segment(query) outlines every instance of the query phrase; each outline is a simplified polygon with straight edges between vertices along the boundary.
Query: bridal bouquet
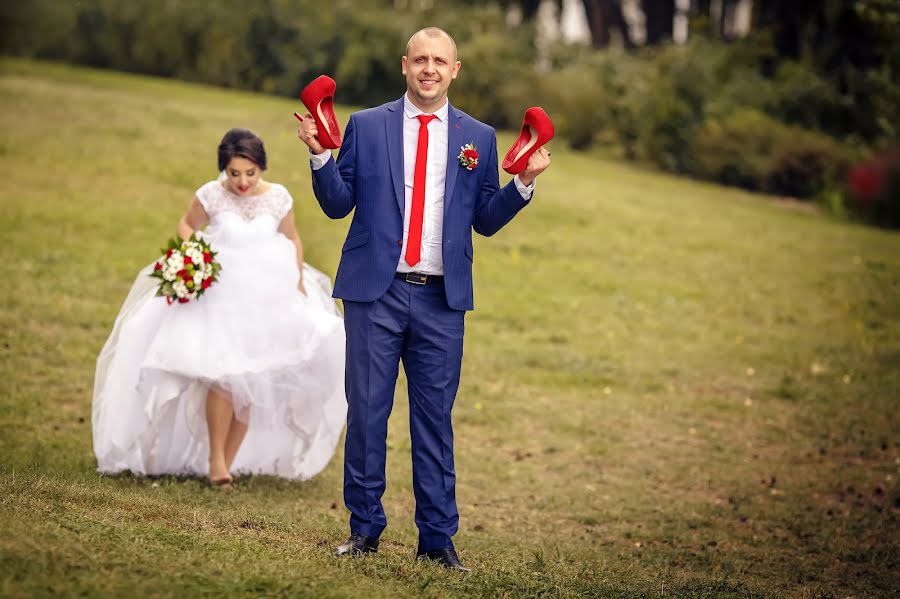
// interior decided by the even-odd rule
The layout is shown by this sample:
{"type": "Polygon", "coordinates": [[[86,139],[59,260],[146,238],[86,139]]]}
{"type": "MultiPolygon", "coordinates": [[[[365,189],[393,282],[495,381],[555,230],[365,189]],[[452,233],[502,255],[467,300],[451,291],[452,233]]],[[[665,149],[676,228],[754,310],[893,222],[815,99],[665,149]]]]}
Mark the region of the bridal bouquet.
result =
{"type": "Polygon", "coordinates": [[[215,282],[221,266],[214,258],[216,254],[207,242],[193,234],[187,241],[177,238],[170,239],[163,250],[164,254],[158,259],[150,276],[161,280],[156,295],[165,297],[168,304],[176,302],[185,303],[198,298],[215,282]]]}

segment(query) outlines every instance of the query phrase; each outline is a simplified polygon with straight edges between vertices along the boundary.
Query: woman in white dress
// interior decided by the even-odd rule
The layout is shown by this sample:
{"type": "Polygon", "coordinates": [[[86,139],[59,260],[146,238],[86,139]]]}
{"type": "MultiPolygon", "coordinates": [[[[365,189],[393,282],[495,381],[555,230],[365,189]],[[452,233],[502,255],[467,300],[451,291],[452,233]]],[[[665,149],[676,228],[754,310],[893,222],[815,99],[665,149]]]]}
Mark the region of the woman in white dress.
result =
{"type": "Polygon", "coordinates": [[[293,479],[308,479],[323,469],[333,454],[345,420],[344,373],[345,338],[341,315],[331,297],[331,280],[303,262],[303,248],[294,224],[291,195],[283,186],[261,179],[267,163],[263,141],[246,129],[232,129],[224,136],[218,150],[219,178],[200,187],[178,226],[178,234],[186,240],[193,232],[209,241],[222,267],[217,282],[196,300],[168,305],[164,297],[155,296],[158,280],[150,276],[154,263],[141,271],[116,320],[114,328],[98,358],[93,397],[93,442],[100,472],[113,473],[205,475],[216,486],[230,487],[233,473],[270,474],[293,479]]]}

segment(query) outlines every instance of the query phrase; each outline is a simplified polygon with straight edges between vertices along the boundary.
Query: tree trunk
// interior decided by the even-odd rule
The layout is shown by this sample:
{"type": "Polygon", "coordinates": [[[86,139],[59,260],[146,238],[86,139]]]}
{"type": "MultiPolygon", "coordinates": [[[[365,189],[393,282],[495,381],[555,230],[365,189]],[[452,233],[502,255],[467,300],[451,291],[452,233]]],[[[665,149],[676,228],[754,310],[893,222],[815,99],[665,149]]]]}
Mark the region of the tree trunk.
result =
{"type": "Polygon", "coordinates": [[[523,21],[531,21],[536,15],[542,0],[523,0],[520,4],[522,8],[523,16],[523,21]]]}
{"type": "Polygon", "coordinates": [[[583,0],[591,36],[593,48],[602,48],[608,46],[610,42],[610,32],[614,29],[618,30],[622,37],[625,47],[630,49],[635,47],[627,24],[623,16],[621,6],[618,0],[583,0]]]}
{"type": "Polygon", "coordinates": [[[642,0],[641,4],[646,20],[647,45],[656,45],[672,39],[675,8],[675,4],[674,0],[642,0]]]}
{"type": "Polygon", "coordinates": [[[620,0],[608,0],[611,15],[612,23],[619,31],[622,37],[624,45],[627,49],[635,48],[635,44],[632,38],[629,26],[624,17],[620,0]]]}

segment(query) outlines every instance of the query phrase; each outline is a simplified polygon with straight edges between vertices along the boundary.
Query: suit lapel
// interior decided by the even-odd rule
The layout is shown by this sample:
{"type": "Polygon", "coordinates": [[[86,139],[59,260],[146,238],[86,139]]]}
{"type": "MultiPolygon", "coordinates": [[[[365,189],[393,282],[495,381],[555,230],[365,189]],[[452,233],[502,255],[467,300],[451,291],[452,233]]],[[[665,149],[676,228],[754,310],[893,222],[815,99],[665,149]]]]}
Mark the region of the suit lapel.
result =
{"type": "Polygon", "coordinates": [[[403,120],[404,116],[403,105],[403,98],[388,106],[387,117],[385,121],[388,150],[388,158],[396,198],[402,219],[405,209],[403,133],[403,120]]]}
{"type": "Polygon", "coordinates": [[[458,156],[460,148],[463,144],[463,131],[461,122],[462,114],[455,109],[452,105],[448,105],[448,152],[445,182],[444,211],[445,217],[452,199],[457,175],[460,170],[458,156]]]}

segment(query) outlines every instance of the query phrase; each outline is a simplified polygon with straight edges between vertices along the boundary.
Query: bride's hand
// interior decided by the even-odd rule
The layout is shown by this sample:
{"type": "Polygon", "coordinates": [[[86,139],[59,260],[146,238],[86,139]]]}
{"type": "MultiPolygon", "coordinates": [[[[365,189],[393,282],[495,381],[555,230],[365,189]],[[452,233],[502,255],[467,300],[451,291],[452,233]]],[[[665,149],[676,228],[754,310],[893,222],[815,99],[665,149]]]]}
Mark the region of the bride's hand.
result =
{"type": "Polygon", "coordinates": [[[301,280],[298,284],[298,290],[305,296],[307,296],[307,293],[304,286],[302,281],[301,280]]]}

